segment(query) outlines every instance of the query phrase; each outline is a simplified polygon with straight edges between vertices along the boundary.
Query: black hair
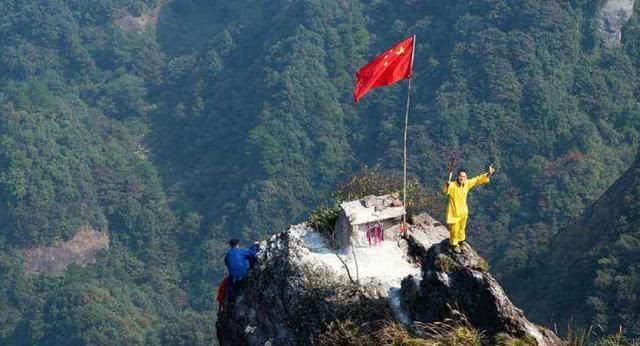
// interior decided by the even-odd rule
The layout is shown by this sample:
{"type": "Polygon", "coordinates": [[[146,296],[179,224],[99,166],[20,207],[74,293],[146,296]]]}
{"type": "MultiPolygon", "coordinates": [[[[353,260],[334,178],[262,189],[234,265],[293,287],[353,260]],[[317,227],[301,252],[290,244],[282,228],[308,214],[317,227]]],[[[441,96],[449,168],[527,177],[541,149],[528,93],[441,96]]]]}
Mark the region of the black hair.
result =
{"type": "Polygon", "coordinates": [[[230,239],[228,243],[230,247],[234,247],[239,245],[240,241],[239,239],[230,239]]]}
{"type": "Polygon", "coordinates": [[[468,174],[469,173],[465,170],[467,169],[461,169],[458,171],[458,175],[463,172],[468,174]]]}

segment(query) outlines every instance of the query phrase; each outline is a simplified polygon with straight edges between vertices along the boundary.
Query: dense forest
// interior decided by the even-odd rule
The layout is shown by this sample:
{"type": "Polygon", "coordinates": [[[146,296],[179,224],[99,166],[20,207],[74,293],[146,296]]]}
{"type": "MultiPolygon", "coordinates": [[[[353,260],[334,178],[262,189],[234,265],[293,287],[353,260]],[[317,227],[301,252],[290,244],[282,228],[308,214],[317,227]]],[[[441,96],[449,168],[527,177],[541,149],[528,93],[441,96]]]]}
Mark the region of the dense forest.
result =
{"type": "MultiPolygon", "coordinates": [[[[637,12],[624,27],[620,47],[603,46],[595,20],[602,1],[571,0],[472,0],[396,1],[380,0],[232,1],[202,0],[104,0],[98,1],[14,0],[0,2],[0,211],[0,344],[150,344],[193,345],[214,343],[214,287],[224,272],[222,259],[229,236],[255,240],[304,220],[316,206],[333,202],[336,186],[365,167],[400,171],[406,83],[371,92],[355,106],[351,97],[354,72],[371,57],[411,34],[417,35],[409,135],[409,172],[434,197],[446,175],[448,159],[456,151],[472,176],[493,162],[499,170],[491,184],[477,191],[471,200],[470,240],[487,258],[509,292],[526,300],[521,280],[528,273],[549,266],[566,266],[558,256],[544,257],[555,237],[583,213],[635,160],[640,134],[639,78],[640,20],[637,12]],[[23,270],[22,250],[68,240],[84,225],[109,233],[111,247],[86,267],[72,265],[63,273],[31,275],[23,270]]],[[[638,307],[638,297],[610,290],[620,276],[626,292],[638,292],[640,273],[624,268],[620,258],[636,258],[640,245],[635,227],[636,209],[630,207],[629,216],[610,221],[622,236],[595,254],[599,273],[590,296],[575,296],[573,304],[586,306],[581,321],[609,332],[628,325],[631,335],[640,335],[638,309],[620,314],[606,302],[638,307]]],[[[551,308],[536,313],[540,323],[556,322],[551,308]]],[[[568,243],[566,251],[584,251],[568,243]]],[[[443,210],[435,202],[430,211],[443,210]]]]}
{"type": "Polygon", "coordinates": [[[638,284],[640,232],[640,211],[638,198],[640,191],[640,157],[628,171],[609,188],[605,194],[586,210],[584,214],[573,223],[559,231],[526,270],[519,271],[517,279],[513,278],[517,298],[533,317],[565,321],[571,319],[582,325],[593,324],[598,333],[621,326],[630,335],[640,335],[640,322],[637,315],[640,310],[640,301],[637,296],[638,284]],[[549,263],[566,263],[566,265],[545,265],[549,263]]]}

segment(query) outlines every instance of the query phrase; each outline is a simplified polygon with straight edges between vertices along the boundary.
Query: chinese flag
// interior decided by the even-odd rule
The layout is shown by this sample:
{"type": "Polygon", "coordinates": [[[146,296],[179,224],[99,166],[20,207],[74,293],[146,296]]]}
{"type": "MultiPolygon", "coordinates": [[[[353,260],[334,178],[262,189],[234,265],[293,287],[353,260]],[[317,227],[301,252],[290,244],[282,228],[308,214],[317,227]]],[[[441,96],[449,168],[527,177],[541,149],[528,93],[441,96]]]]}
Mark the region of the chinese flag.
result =
{"type": "Polygon", "coordinates": [[[354,93],[354,99],[356,103],[371,89],[382,86],[390,85],[407,78],[411,76],[412,70],[415,35],[414,35],[400,42],[376,57],[366,65],[358,70],[356,74],[356,87],[354,93]]]}

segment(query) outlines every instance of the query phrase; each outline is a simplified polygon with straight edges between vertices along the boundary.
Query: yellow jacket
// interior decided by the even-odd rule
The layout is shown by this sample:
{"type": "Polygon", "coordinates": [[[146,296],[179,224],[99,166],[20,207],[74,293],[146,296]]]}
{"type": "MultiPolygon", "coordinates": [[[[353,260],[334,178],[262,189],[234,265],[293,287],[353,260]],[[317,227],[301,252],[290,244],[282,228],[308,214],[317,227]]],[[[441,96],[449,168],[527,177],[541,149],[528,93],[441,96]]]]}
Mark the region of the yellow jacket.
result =
{"type": "Polygon", "coordinates": [[[458,184],[456,180],[443,188],[443,193],[448,196],[447,214],[446,221],[449,224],[454,224],[461,220],[464,217],[468,215],[467,196],[469,191],[473,188],[480,185],[486,184],[490,182],[489,174],[485,173],[476,177],[469,179],[462,185],[458,184]]]}

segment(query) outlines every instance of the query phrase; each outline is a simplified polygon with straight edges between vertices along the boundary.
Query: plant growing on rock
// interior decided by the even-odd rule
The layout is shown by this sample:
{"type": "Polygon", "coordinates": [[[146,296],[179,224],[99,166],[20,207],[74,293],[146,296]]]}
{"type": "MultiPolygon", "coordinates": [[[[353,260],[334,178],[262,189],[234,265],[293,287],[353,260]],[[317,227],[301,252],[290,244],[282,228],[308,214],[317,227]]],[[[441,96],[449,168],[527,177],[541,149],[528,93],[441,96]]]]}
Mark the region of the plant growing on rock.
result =
{"type": "Polygon", "coordinates": [[[441,271],[447,273],[449,273],[457,270],[458,268],[458,264],[450,257],[444,254],[439,254],[436,258],[434,263],[436,267],[437,268],[441,271]]]}
{"type": "MultiPolygon", "coordinates": [[[[378,195],[397,194],[401,199],[403,188],[403,177],[398,171],[383,170],[377,168],[373,169],[365,167],[361,170],[352,176],[344,183],[339,186],[337,195],[339,199],[348,201],[362,198],[369,195],[378,195]]],[[[444,204],[436,193],[427,191],[415,177],[407,177],[407,196],[406,201],[407,213],[411,216],[425,211],[433,215],[440,215],[444,214],[444,204]]]]}
{"type": "Polygon", "coordinates": [[[335,225],[339,215],[340,211],[339,201],[337,201],[332,205],[322,205],[315,209],[310,215],[308,221],[310,226],[312,227],[322,234],[328,239],[333,239],[335,231],[335,225]]]}

